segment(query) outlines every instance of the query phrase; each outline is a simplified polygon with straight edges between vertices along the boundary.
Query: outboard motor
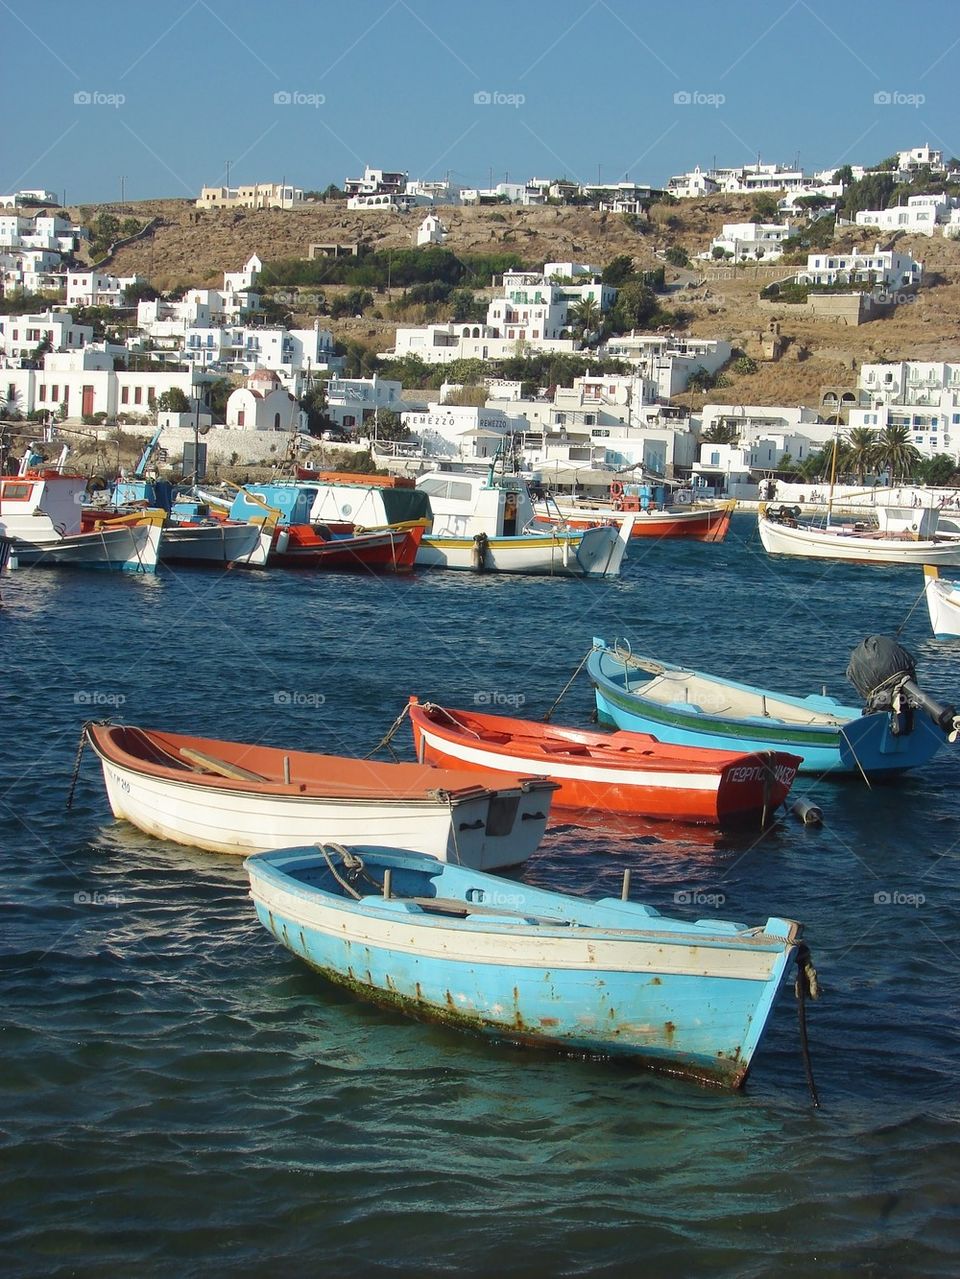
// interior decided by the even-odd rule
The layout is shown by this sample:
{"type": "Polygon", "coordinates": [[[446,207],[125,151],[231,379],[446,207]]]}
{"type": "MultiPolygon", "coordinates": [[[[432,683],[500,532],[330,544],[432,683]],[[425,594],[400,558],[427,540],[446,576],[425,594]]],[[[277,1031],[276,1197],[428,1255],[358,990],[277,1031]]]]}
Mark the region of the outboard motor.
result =
{"type": "Polygon", "coordinates": [[[923,692],[916,682],[916,666],[914,657],[894,639],[884,636],[869,636],[852,652],[846,673],[848,678],[858,690],[865,702],[864,714],[887,710],[896,717],[893,730],[896,735],[912,731],[914,709],[923,709],[951,741],[955,740],[960,724],[960,718],[952,705],[940,703],[923,692]]]}

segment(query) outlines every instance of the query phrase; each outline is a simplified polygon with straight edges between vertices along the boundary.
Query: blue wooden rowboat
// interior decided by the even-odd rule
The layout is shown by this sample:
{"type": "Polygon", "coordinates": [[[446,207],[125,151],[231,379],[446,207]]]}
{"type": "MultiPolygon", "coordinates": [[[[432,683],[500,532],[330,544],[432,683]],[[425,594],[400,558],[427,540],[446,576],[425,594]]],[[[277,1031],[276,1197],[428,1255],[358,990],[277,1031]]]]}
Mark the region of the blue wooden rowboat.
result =
{"type": "Polygon", "coordinates": [[[791,959],[798,950],[801,926],[775,917],[754,928],[715,919],[689,922],[663,917],[651,908],[618,899],[587,900],[541,890],[406,851],[342,847],[328,844],[256,854],[245,862],[259,919],[278,940],[324,976],[366,998],[418,1016],[525,1045],[540,1045],[577,1054],[627,1057],[656,1070],[733,1088],[742,1086],[791,959]]]}
{"type": "Polygon", "coordinates": [[[947,741],[945,730],[926,715],[916,715],[912,707],[866,710],[844,705],[824,694],[800,698],[777,693],[633,654],[626,642],[609,647],[603,639],[595,638],[586,666],[595,694],[598,722],[615,728],[651,734],[666,743],[744,751],[774,750],[790,752],[801,757],[800,772],[876,775],[900,772],[927,762],[947,741]]]}

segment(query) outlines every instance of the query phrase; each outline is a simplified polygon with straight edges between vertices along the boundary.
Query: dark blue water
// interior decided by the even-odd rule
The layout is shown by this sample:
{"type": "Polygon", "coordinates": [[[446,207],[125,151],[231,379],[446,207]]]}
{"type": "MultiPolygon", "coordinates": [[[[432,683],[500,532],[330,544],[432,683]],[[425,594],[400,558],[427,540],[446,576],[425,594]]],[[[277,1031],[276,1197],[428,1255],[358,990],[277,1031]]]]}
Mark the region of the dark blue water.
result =
{"type": "MultiPolygon", "coordinates": [[[[629,865],[635,898],[688,918],[715,914],[755,924],[776,913],[803,920],[825,992],[810,1014],[811,1049],[824,1108],[813,1113],[805,1091],[792,996],[781,999],[743,1095],[727,1095],[609,1065],[505,1048],[369,1007],[326,985],[273,941],[255,920],[238,862],[153,840],[111,820],[96,764],[87,757],[72,814],[63,808],[81,722],[102,715],[182,731],[335,752],[370,750],[413,691],[456,706],[483,694],[491,709],[540,716],[597,634],[630,636],[634,649],[801,694],[821,686],[851,699],[843,674],[849,652],[865,634],[899,626],[923,586],[918,571],[768,560],[755,540],[751,519],[739,518],[723,547],[666,543],[638,548],[618,584],[437,574],[397,580],[325,575],[162,572],[156,581],[32,570],[2,581],[2,934],[0,938],[0,1177],[0,1272],[19,1275],[509,1274],[514,1275],[956,1275],[960,1266],[960,1094],[958,1090],[958,767],[956,749],[896,787],[801,782],[826,811],[822,830],[786,821],[764,836],[717,837],[666,830],[552,832],[523,874],[537,883],[588,893],[616,891],[629,865]]],[[[960,700],[960,649],[932,640],[922,603],[903,632],[929,692],[960,700]]],[[[586,723],[591,693],[582,679],[564,699],[557,721],[586,723]]]]}

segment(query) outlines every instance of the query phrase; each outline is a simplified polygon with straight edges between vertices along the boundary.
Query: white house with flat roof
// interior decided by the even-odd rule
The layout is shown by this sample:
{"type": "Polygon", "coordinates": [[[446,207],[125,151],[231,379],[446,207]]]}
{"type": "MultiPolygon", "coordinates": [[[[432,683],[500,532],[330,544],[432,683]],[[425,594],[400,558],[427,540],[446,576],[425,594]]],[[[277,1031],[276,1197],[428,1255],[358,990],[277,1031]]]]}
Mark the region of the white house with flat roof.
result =
{"type": "Polygon", "coordinates": [[[522,432],[525,424],[520,416],[510,415],[500,408],[448,405],[433,402],[428,404],[425,410],[403,412],[402,423],[421,440],[426,451],[436,456],[483,459],[495,456],[505,437],[522,432]]]}
{"type": "Polygon", "coordinates": [[[724,224],[719,235],[714,238],[709,248],[697,257],[708,259],[717,256],[717,250],[735,261],[777,261],[782,255],[784,241],[796,232],[796,227],[790,223],[748,223],[724,224]]]}
{"type": "Polygon", "coordinates": [[[943,401],[943,396],[960,397],[960,363],[913,361],[862,364],[859,374],[859,387],[862,399],[878,404],[894,404],[928,406],[939,406],[943,401]]]}
{"type": "Polygon", "coordinates": [[[203,187],[200,196],[196,201],[196,207],[202,209],[237,208],[263,209],[267,208],[290,209],[302,205],[304,201],[304,190],[282,183],[256,183],[250,185],[234,187],[203,187]]]}
{"type": "Polygon", "coordinates": [[[370,378],[353,378],[333,377],[326,384],[326,415],[344,430],[353,430],[360,427],[383,408],[399,413],[402,409],[402,383],[396,380],[384,379],[375,374],[370,378]]]}
{"type": "Polygon", "coordinates": [[[128,288],[147,283],[145,278],[138,275],[127,277],[119,277],[87,269],[66,272],[66,306],[100,306],[117,307],[123,305],[123,292],[128,288]]]}
{"type": "Polygon", "coordinates": [[[881,250],[878,243],[872,252],[861,248],[846,252],[815,253],[808,255],[807,270],[798,272],[796,279],[799,284],[828,285],[862,283],[898,288],[917,286],[922,282],[923,264],[915,261],[910,254],[889,250],[881,250]]]}
{"type": "Polygon", "coordinates": [[[640,333],[633,330],[628,334],[608,338],[602,353],[608,358],[629,362],[648,381],[654,384],[655,389],[651,397],[666,400],[686,390],[691,376],[699,370],[712,374],[720,370],[730,358],[733,349],[730,343],[720,339],[700,338],[683,334],[658,334],[640,333]]]}
{"type": "Polygon", "coordinates": [[[882,231],[900,231],[910,234],[923,234],[931,236],[950,222],[952,213],[960,208],[960,200],[941,194],[926,194],[908,197],[906,203],[879,210],[860,210],[855,214],[854,225],[875,227],[882,231]]]}
{"type": "Polygon", "coordinates": [[[40,343],[47,340],[55,352],[80,349],[93,341],[93,327],[77,324],[70,312],[51,311],[37,314],[0,315],[0,354],[7,360],[19,361],[30,356],[40,343]]]}

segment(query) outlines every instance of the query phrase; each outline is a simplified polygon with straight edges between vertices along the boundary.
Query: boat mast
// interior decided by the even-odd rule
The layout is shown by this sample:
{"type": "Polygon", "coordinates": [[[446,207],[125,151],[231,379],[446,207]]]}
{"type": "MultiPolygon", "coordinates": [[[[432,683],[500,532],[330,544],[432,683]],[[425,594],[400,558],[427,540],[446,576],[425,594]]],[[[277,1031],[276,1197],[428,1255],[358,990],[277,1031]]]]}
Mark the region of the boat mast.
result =
{"type": "Polygon", "coordinates": [[[826,527],[830,527],[831,521],[833,496],[835,480],[838,448],[839,420],[835,426],[835,431],[833,441],[830,482],[827,509],[826,527]]]}

